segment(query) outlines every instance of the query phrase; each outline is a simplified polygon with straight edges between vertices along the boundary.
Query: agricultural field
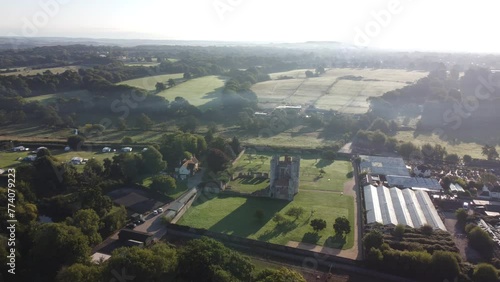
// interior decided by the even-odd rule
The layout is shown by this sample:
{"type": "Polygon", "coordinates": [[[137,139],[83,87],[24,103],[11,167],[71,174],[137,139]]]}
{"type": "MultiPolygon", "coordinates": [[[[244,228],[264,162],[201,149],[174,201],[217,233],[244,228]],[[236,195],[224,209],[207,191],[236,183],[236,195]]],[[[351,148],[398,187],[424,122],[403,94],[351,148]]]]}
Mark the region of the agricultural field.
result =
{"type": "Polygon", "coordinates": [[[148,76],[146,77],[129,80],[123,81],[116,84],[121,85],[127,85],[147,90],[155,90],[156,83],[160,82],[162,83],[166,83],[170,79],[178,80],[183,78],[183,73],[179,73],[175,74],[168,74],[164,75],[148,76]]]}
{"type": "MultiPolygon", "coordinates": [[[[353,176],[348,173],[353,170],[349,161],[327,161],[312,155],[302,155],[300,166],[300,190],[334,191],[339,192],[343,191],[344,183],[353,176]]],[[[259,153],[257,154],[244,154],[233,166],[235,177],[240,173],[255,172],[263,172],[268,173],[270,170],[270,161],[273,154],[259,153]]],[[[248,179],[238,178],[231,182],[232,190],[249,193],[266,188],[269,184],[268,180],[264,181],[253,179],[248,179]]]]}
{"type": "Polygon", "coordinates": [[[57,99],[62,98],[66,99],[77,98],[81,100],[82,101],[91,101],[91,95],[89,91],[87,90],[76,90],[78,91],[58,92],[60,93],[49,94],[37,96],[26,98],[27,101],[38,101],[43,104],[45,105],[56,102],[57,99]]]}
{"type": "MultiPolygon", "coordinates": [[[[401,142],[405,142],[410,141],[416,145],[421,146],[427,143],[433,144],[438,144],[446,148],[448,154],[456,153],[459,157],[463,157],[463,155],[467,154],[474,158],[483,159],[487,159],[482,153],[482,148],[483,144],[479,144],[474,142],[462,142],[455,144],[451,144],[446,141],[440,139],[438,135],[426,135],[420,134],[415,137],[413,131],[399,131],[394,137],[401,142]]],[[[500,146],[496,146],[497,151],[500,151],[500,146]]]]}
{"type": "Polygon", "coordinates": [[[337,237],[332,227],[335,219],[340,216],[346,216],[352,224],[354,220],[354,201],[353,197],[326,191],[315,191],[301,190],[295,197],[294,201],[290,202],[266,198],[225,197],[220,196],[210,199],[201,196],[186,213],[178,224],[199,228],[204,228],[211,231],[234,235],[284,245],[291,241],[305,242],[340,249],[348,249],[353,247],[354,230],[344,238],[337,237]],[[286,216],[291,221],[284,226],[278,226],[271,218],[278,212],[283,215],[291,207],[303,207],[305,211],[304,215],[297,219],[286,216]],[[324,230],[314,233],[312,228],[309,224],[310,219],[320,218],[326,220],[327,226],[324,230]],[[256,210],[262,210],[264,214],[263,219],[258,219],[255,215],[256,210]]]}
{"type": "Polygon", "coordinates": [[[219,105],[223,86],[224,88],[225,79],[217,76],[206,76],[189,80],[159,93],[157,95],[165,97],[167,100],[172,101],[177,97],[181,97],[187,100],[191,104],[198,107],[203,111],[211,107],[216,107],[219,105]]]}
{"type": "Polygon", "coordinates": [[[345,113],[356,114],[361,114],[368,111],[369,105],[366,98],[380,96],[388,91],[401,88],[416,81],[421,78],[427,76],[426,72],[400,70],[394,69],[351,69],[347,68],[343,69],[330,69],[319,77],[305,78],[305,70],[296,70],[272,74],[271,76],[274,80],[264,82],[256,84],[252,88],[259,98],[259,104],[264,108],[273,108],[279,105],[299,105],[306,106],[313,105],[317,108],[327,110],[331,109],[345,113]],[[348,80],[339,78],[350,75],[363,77],[359,80],[348,80]],[[289,76],[293,79],[276,80],[280,76],[289,76]]]}
{"type": "MultiPolygon", "coordinates": [[[[13,68],[11,69],[16,69],[16,72],[2,73],[0,73],[0,75],[6,76],[11,75],[15,75],[30,76],[34,75],[41,74],[46,71],[50,71],[54,74],[57,74],[62,73],[68,70],[75,71],[79,71],[77,70],[83,67],[81,66],[66,66],[62,67],[47,68],[39,69],[32,69],[28,67],[17,68],[13,68]]],[[[4,70],[6,69],[1,69],[4,70]]]]}

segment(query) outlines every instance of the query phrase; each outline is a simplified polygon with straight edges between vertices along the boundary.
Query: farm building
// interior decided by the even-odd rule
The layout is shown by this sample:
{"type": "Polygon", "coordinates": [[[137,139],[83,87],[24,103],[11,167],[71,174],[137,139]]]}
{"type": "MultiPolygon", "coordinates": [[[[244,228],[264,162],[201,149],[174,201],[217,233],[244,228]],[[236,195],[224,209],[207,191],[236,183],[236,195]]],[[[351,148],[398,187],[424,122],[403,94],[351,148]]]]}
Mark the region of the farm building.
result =
{"type": "Polygon", "coordinates": [[[120,241],[130,243],[130,245],[136,245],[136,241],[146,246],[151,244],[153,240],[153,234],[127,229],[123,229],[119,232],[118,236],[120,241]]]}
{"type": "Polygon", "coordinates": [[[368,174],[383,175],[403,176],[410,177],[410,174],[402,158],[390,157],[369,156],[365,155],[359,155],[361,160],[360,165],[361,172],[367,172],[368,174]]]}
{"type": "Polygon", "coordinates": [[[430,225],[435,229],[446,230],[443,222],[439,216],[427,192],[420,190],[402,189],[394,187],[390,188],[382,186],[377,187],[372,185],[366,185],[363,190],[367,224],[379,223],[385,225],[389,225],[394,226],[400,224],[414,228],[418,228],[426,224],[430,225]]]}
{"type": "Polygon", "coordinates": [[[269,196],[273,198],[284,199],[289,200],[289,201],[293,200],[294,195],[298,193],[299,185],[299,177],[300,161],[300,157],[295,157],[285,156],[283,160],[280,160],[279,155],[274,155],[271,160],[270,175],[270,183],[269,196]]]}
{"type": "Polygon", "coordinates": [[[389,187],[409,188],[416,189],[421,189],[427,191],[440,192],[442,189],[442,187],[437,179],[432,178],[412,177],[408,177],[391,175],[387,175],[386,180],[389,187]]]}

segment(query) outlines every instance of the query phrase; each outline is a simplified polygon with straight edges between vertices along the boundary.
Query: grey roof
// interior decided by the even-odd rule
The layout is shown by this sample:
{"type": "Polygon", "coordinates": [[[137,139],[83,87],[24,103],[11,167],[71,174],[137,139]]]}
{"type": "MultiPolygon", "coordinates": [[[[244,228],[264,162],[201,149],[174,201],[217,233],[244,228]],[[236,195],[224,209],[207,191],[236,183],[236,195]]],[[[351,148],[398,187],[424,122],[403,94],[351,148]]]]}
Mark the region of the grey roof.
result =
{"type": "Polygon", "coordinates": [[[371,174],[389,175],[406,176],[410,176],[409,172],[402,158],[392,157],[386,157],[372,156],[360,155],[361,160],[360,165],[361,171],[366,171],[371,174]]]}
{"type": "Polygon", "coordinates": [[[401,224],[415,228],[419,228],[423,225],[428,224],[435,229],[447,230],[446,229],[433,204],[427,192],[422,190],[400,189],[395,187],[389,188],[382,186],[378,187],[371,185],[364,186],[364,193],[367,223],[369,224],[377,222],[386,225],[394,225],[401,224]]]}
{"type": "Polygon", "coordinates": [[[396,186],[402,188],[417,188],[426,190],[431,191],[438,191],[443,190],[438,180],[433,178],[412,177],[406,176],[408,177],[393,175],[387,175],[386,178],[387,182],[390,187],[396,186]]]}

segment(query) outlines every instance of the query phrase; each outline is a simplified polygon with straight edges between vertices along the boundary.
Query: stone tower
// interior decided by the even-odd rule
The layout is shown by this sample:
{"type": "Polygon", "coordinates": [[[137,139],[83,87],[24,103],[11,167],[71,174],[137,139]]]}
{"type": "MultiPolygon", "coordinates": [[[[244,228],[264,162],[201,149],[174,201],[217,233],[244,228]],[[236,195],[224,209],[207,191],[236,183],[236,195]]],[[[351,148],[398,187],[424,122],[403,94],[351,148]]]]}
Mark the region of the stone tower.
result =
{"type": "Polygon", "coordinates": [[[269,196],[273,198],[283,199],[291,201],[293,200],[295,194],[297,194],[299,190],[300,157],[292,157],[285,155],[281,161],[279,155],[274,155],[271,160],[270,171],[270,183],[269,196]]]}

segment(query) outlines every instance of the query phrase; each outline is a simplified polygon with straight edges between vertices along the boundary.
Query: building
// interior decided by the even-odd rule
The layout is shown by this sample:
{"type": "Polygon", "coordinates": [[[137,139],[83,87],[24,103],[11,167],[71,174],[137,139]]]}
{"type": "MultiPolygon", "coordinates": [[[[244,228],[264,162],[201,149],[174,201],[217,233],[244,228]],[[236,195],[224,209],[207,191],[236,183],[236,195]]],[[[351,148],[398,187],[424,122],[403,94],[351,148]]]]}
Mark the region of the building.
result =
{"type": "Polygon", "coordinates": [[[182,180],[186,179],[189,175],[193,175],[198,171],[199,167],[199,162],[196,157],[192,156],[190,160],[184,160],[184,161],[178,171],[179,178],[183,179],[182,180]]]}
{"type": "Polygon", "coordinates": [[[153,241],[153,234],[149,233],[143,232],[127,229],[121,229],[118,235],[119,240],[123,243],[130,246],[141,245],[146,246],[150,245],[153,241]]]}
{"type": "Polygon", "coordinates": [[[384,225],[393,226],[400,224],[414,228],[418,228],[426,224],[431,225],[434,229],[447,230],[442,220],[439,216],[427,192],[421,190],[401,189],[396,187],[390,188],[380,186],[366,185],[363,190],[367,224],[379,223],[384,225]]]}
{"type": "Polygon", "coordinates": [[[299,177],[300,161],[300,157],[296,157],[284,156],[284,159],[280,160],[280,156],[276,155],[271,158],[270,175],[270,181],[269,196],[272,198],[284,199],[287,200],[292,201],[295,194],[297,194],[299,190],[299,177]]]}

